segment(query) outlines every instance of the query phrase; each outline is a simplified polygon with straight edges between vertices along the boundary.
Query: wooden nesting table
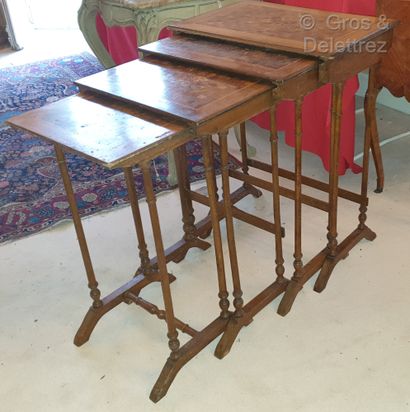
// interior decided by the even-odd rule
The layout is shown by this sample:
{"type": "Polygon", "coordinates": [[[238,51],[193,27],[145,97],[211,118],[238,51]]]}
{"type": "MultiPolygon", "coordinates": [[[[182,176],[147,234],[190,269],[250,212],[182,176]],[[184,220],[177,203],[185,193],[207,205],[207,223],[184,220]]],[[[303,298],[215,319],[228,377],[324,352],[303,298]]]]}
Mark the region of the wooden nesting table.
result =
{"type": "MultiPolygon", "coordinates": [[[[383,19],[314,10],[273,4],[249,2],[244,1],[217,11],[175,24],[170,28],[176,32],[174,37],[150,44],[139,49],[149,56],[153,55],[237,74],[272,84],[273,102],[271,111],[275,111],[276,104],[282,100],[296,100],[296,120],[295,171],[279,170],[280,177],[295,181],[294,191],[279,186],[281,195],[295,200],[294,274],[278,309],[278,314],[285,315],[289,312],[296,297],[305,282],[320,270],[315,286],[317,292],[323,291],[337,263],[348,255],[349,251],[363,238],[372,240],[377,236],[365,225],[368,200],[367,194],[369,159],[368,155],[371,144],[369,97],[375,93],[374,69],[389,47],[396,22],[383,19]],[[338,188],[338,170],[343,87],[346,80],[368,67],[372,67],[365,108],[367,122],[361,191],[356,193],[338,188]],[[302,176],[302,102],[305,95],[329,82],[333,88],[331,131],[331,155],[329,179],[328,184],[302,176]],[[327,246],[304,266],[302,259],[302,203],[328,213],[327,246]],[[339,196],[360,205],[359,226],[345,239],[339,243],[337,237],[337,213],[339,196]],[[301,193],[303,184],[329,194],[327,202],[301,193]],[[340,30],[334,30],[336,22],[341,26],[340,30]]],[[[246,153],[245,127],[242,127],[243,172],[230,171],[230,176],[252,185],[271,191],[277,190],[271,182],[249,175],[249,166],[267,172],[271,172],[271,165],[249,158],[246,153]]]]}
{"type": "MultiPolygon", "coordinates": [[[[73,341],[78,347],[87,342],[98,321],[107,313],[121,303],[134,303],[161,319],[165,319],[171,353],[149,397],[156,402],[164,396],[181,367],[224,331],[233,314],[230,310],[219,221],[224,215],[221,207],[230,203],[229,184],[223,201],[218,202],[213,163],[212,133],[220,132],[225,136],[228,129],[238,121],[243,122],[271,105],[271,85],[171,62],[154,61],[147,62],[136,61],[79,81],[84,91],[77,95],[10,119],[11,125],[31,132],[53,143],[69,202],[86,271],[92,304],[73,341]],[[134,278],[102,299],[98,286],[64,156],[65,151],[75,152],[110,169],[120,167],[124,169],[138,242],[140,265],[134,278]],[[208,248],[210,244],[200,239],[201,230],[209,231],[207,225],[212,227],[217,269],[216,318],[199,332],[174,316],[170,285],[175,278],[167,273],[166,263],[170,261],[180,262],[191,247],[208,248]],[[155,197],[152,185],[150,167],[151,159],[174,149],[178,162],[178,173],[183,223],[183,240],[168,249],[164,248],[155,197]],[[202,225],[196,225],[189,190],[184,144],[198,136],[202,136],[204,165],[209,196],[210,215],[202,225]],[[133,165],[138,165],[142,171],[157,257],[149,258],[132,172],[133,165]],[[144,287],[154,282],[160,282],[164,301],[164,310],[143,299],[140,294],[144,287]],[[193,337],[185,344],[180,346],[177,329],[193,337]],[[144,82],[151,91],[149,95],[140,91],[144,82]],[[142,83],[131,86],[134,74],[142,83]]],[[[241,297],[235,294],[235,305],[245,312],[249,323],[254,315],[285,290],[288,281],[281,277],[245,306],[240,303],[241,297]]],[[[239,189],[232,197],[232,203],[248,194],[259,194],[250,186],[239,189]]],[[[228,177],[228,153],[225,147],[222,163],[224,178],[228,177]]],[[[282,228],[274,223],[270,226],[281,240],[282,228]]],[[[227,215],[227,220],[232,233],[232,215],[227,215]]],[[[279,211],[279,193],[275,192],[276,204],[279,211]]],[[[233,269],[234,282],[238,281],[237,272],[233,269]]],[[[278,179],[277,169],[271,173],[278,179]]],[[[230,238],[231,249],[235,246],[230,238]]]]}
{"type": "MultiPolygon", "coordinates": [[[[75,338],[78,347],[87,341],[100,318],[121,303],[134,303],[166,322],[170,355],[149,397],[155,402],[164,396],[180,368],[218,336],[223,334],[214,354],[221,359],[228,353],[241,328],[248,325],[256,314],[285,291],[278,313],[287,314],[303,284],[320,269],[314,290],[323,291],[335,265],[363,238],[374,240],[375,234],[366,226],[368,169],[371,135],[368,124],[366,130],[362,184],[360,193],[339,189],[337,171],[340,131],[341,103],[343,81],[364,68],[378,63],[378,52],[349,54],[346,47],[359,42],[389,41],[393,24],[380,28],[374,18],[367,33],[342,33],[346,46],[343,52],[332,50],[327,54],[305,53],[301,50],[297,25],[300,9],[253,2],[244,2],[175,26],[174,30],[185,33],[144,47],[144,61],[134,61],[80,80],[80,94],[11,119],[9,124],[30,131],[53,143],[70,205],[86,271],[92,304],[75,338]],[[64,156],[64,151],[71,151],[109,168],[123,167],[137,235],[140,264],[135,277],[104,298],[101,298],[64,156]],[[207,248],[211,245],[203,240],[213,230],[217,277],[216,318],[199,332],[174,316],[170,284],[175,278],[167,273],[167,261],[180,262],[191,247],[207,248]],[[303,96],[327,82],[333,83],[331,162],[329,183],[320,182],[302,175],[302,135],[301,108],[303,96]],[[234,217],[274,234],[275,272],[272,283],[246,304],[243,300],[234,230],[234,217]],[[160,223],[150,173],[150,163],[157,156],[170,150],[175,152],[183,222],[183,239],[166,250],[163,245],[160,223]],[[296,127],[295,172],[279,169],[275,111],[277,103],[283,99],[296,100],[296,127]],[[328,243],[306,266],[302,262],[302,204],[325,211],[329,214],[328,243]],[[271,115],[271,160],[269,164],[247,158],[244,121],[267,109],[271,115]],[[290,282],[285,278],[280,207],[280,194],[295,201],[294,273],[290,282]],[[187,174],[185,145],[190,139],[202,138],[207,194],[191,191],[187,174]],[[132,172],[133,165],[141,166],[157,257],[149,258],[132,172]],[[337,239],[337,206],[339,196],[360,205],[359,225],[341,244],[337,239]],[[270,191],[273,198],[272,221],[267,221],[239,209],[235,204],[246,195],[261,196],[257,187],[270,191]],[[230,170],[228,166],[227,130],[241,123],[243,171],[230,170]],[[230,303],[219,222],[225,217],[233,290],[233,310],[229,310],[230,303]],[[214,151],[211,134],[219,134],[221,155],[223,199],[219,200],[213,164],[214,151]],[[164,304],[164,311],[139,296],[144,287],[153,282],[160,282],[164,304]],[[203,221],[195,224],[193,200],[209,206],[211,214],[203,221]],[[328,202],[301,193],[303,184],[329,194],[328,202]],[[250,175],[250,166],[269,173],[267,180],[250,175]],[[279,176],[294,181],[294,191],[279,185],[279,176]],[[243,181],[242,187],[231,194],[230,177],[243,181]],[[187,333],[192,338],[181,347],[177,330],[187,333]]],[[[324,12],[309,11],[321,22],[324,18],[324,12]]],[[[314,31],[311,35],[319,39],[329,33],[314,31]]],[[[375,85],[370,75],[369,94],[375,85]]]]}

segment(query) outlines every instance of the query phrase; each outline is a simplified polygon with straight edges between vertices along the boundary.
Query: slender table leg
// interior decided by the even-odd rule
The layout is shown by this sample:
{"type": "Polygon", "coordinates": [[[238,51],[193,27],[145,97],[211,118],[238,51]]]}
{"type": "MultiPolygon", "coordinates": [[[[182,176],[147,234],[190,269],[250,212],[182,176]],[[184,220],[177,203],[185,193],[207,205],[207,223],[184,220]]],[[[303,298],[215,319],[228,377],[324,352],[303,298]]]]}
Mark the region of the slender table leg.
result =
{"type": "Polygon", "coordinates": [[[185,144],[174,150],[174,157],[176,161],[176,168],[182,212],[182,216],[184,235],[184,240],[189,247],[182,253],[174,259],[174,262],[178,263],[184,259],[189,248],[194,247],[200,248],[202,250],[207,250],[211,245],[209,243],[198,238],[197,228],[196,230],[194,211],[192,201],[190,194],[191,191],[189,177],[187,172],[188,168],[186,149],[185,144]]]}
{"type": "MultiPolygon", "coordinates": [[[[234,204],[238,202],[249,194],[255,197],[259,197],[263,194],[257,188],[248,183],[243,185],[231,194],[232,202],[234,204]]],[[[210,213],[208,216],[200,221],[196,226],[200,238],[205,239],[211,234],[212,228],[210,217],[210,213]]],[[[212,139],[212,145],[213,149],[212,153],[212,157],[215,161],[218,155],[218,151],[215,146],[216,146],[215,142],[212,139]]],[[[247,149],[246,147],[246,151],[242,151],[242,158],[246,157],[247,161],[243,163],[243,167],[247,167],[247,162],[249,162],[247,149]]],[[[216,179],[216,175],[214,174],[215,185],[216,195],[217,200],[219,200],[218,191],[218,187],[216,179]]],[[[240,128],[244,133],[244,124],[240,128]]],[[[220,219],[224,218],[223,217],[223,213],[220,213],[220,219]]],[[[203,201],[199,201],[200,203],[208,205],[208,203],[204,203],[203,201]]],[[[220,212],[222,212],[223,207],[220,207],[220,212]]],[[[195,196],[199,193],[195,193],[193,195],[195,196]]],[[[195,197],[192,198],[195,200],[195,197]]]]}
{"type": "MultiPolygon", "coordinates": [[[[218,205],[216,195],[213,160],[212,136],[204,136],[202,139],[205,171],[210,203],[210,209],[218,278],[219,294],[219,305],[221,310],[219,318],[213,322],[201,332],[195,336],[179,350],[173,351],[174,355],[169,357],[161,373],[150,394],[150,399],[154,402],[158,402],[167,392],[176,375],[185,363],[187,362],[204,347],[224,330],[230,315],[228,295],[226,282],[225,269],[220,228],[219,224],[218,205]]],[[[151,201],[151,208],[155,209],[155,202],[151,201]]],[[[150,183],[147,176],[143,181],[147,180],[146,185],[150,183]]],[[[147,198],[150,188],[146,186],[147,198]]],[[[153,193],[149,196],[152,200],[153,193]]],[[[159,243],[162,244],[159,236],[159,243]]],[[[157,250],[158,255],[161,250],[157,250]]],[[[154,220],[158,221],[157,216],[154,220]]]]}
{"type": "MultiPolygon", "coordinates": [[[[147,253],[144,235],[142,229],[142,225],[138,225],[140,217],[135,190],[129,191],[131,205],[138,235],[140,252],[145,270],[149,272],[149,277],[146,273],[136,275],[133,279],[113,292],[102,300],[101,295],[95,275],[76,202],[74,193],[66,163],[64,154],[60,146],[56,144],[55,148],[57,160],[59,166],[71,211],[74,224],[83,260],[87,275],[88,284],[93,302],[75,336],[74,343],[77,346],[81,346],[89,340],[92,332],[100,319],[111,310],[123,302],[130,303],[125,294],[130,292],[138,295],[141,289],[153,282],[160,281],[157,271],[150,270],[145,259],[147,253]]],[[[132,179],[132,170],[125,170],[128,184],[132,179]]],[[[170,281],[175,280],[175,277],[169,276],[170,281]]]]}
{"type": "Polygon", "coordinates": [[[372,139],[374,138],[375,126],[377,130],[376,120],[374,116],[375,104],[379,90],[376,84],[376,74],[377,66],[370,67],[369,78],[369,84],[366,96],[365,103],[366,131],[364,144],[362,174],[361,193],[363,201],[360,206],[359,224],[358,229],[366,232],[367,234],[366,239],[372,241],[376,238],[376,234],[366,226],[367,214],[368,177],[369,177],[369,154],[372,139]]]}
{"type": "MultiPolygon", "coordinates": [[[[211,147],[209,153],[211,157],[211,159],[213,163],[213,174],[212,174],[214,182],[215,192],[217,202],[219,200],[219,196],[218,189],[217,179],[214,166],[215,161],[216,157],[217,159],[218,153],[217,147],[215,141],[211,138],[210,144],[211,142],[211,147]]],[[[220,152],[219,154],[219,158],[221,156],[220,152]]]]}
{"type": "MultiPolygon", "coordinates": [[[[211,135],[210,145],[211,145],[210,151],[210,155],[212,160],[213,163],[217,155],[217,151],[215,146],[215,142],[213,140],[211,135]]],[[[199,236],[203,239],[205,239],[209,237],[212,231],[212,224],[208,225],[208,226],[206,230],[201,230],[201,232],[199,236]]],[[[215,193],[217,203],[219,201],[218,186],[215,172],[213,172],[213,178],[214,182],[213,186],[215,193]]],[[[200,224],[207,220],[209,224],[211,214],[210,211],[208,215],[200,224]]],[[[207,192],[209,192],[210,188],[209,184],[207,187],[207,192]]],[[[202,143],[203,145],[203,140],[202,143]]]]}
{"type": "MultiPolygon", "coordinates": [[[[249,147],[247,143],[246,129],[246,125],[244,122],[239,125],[240,137],[240,142],[242,166],[242,170],[244,174],[249,175],[248,157],[249,159],[249,147]]],[[[245,182],[243,185],[245,189],[247,189],[254,197],[258,198],[262,196],[262,192],[258,189],[248,183],[245,182]]]]}
{"type": "Polygon", "coordinates": [[[327,237],[328,241],[327,248],[328,253],[315,284],[314,290],[320,293],[325,289],[334,268],[338,261],[336,260],[338,243],[337,238],[338,235],[337,230],[338,194],[339,178],[338,171],[340,151],[340,135],[341,127],[342,105],[344,82],[336,84],[331,85],[333,89],[332,96],[332,109],[330,159],[329,186],[329,197],[328,232],[327,237]]]}
{"type": "Polygon", "coordinates": [[[377,178],[377,186],[375,190],[376,193],[382,193],[384,188],[384,179],[385,181],[383,161],[380,144],[376,113],[376,108],[377,98],[382,88],[376,81],[377,75],[376,73],[379,68],[377,65],[369,69],[369,85],[366,96],[365,103],[365,112],[366,120],[370,128],[371,138],[371,151],[373,156],[377,178]]]}
{"type": "Polygon", "coordinates": [[[169,346],[171,350],[170,358],[176,360],[175,354],[180,346],[178,338],[178,333],[176,328],[169,279],[166,265],[166,261],[160,226],[158,213],[156,205],[156,198],[153,189],[152,180],[150,172],[150,162],[144,162],[141,165],[146,195],[146,200],[148,205],[152,229],[154,238],[155,248],[157,253],[158,269],[161,276],[161,285],[164,303],[166,320],[168,329],[169,346]]]}
{"type": "Polygon", "coordinates": [[[223,335],[215,351],[215,356],[221,360],[228,353],[239,332],[243,325],[242,319],[244,314],[243,307],[243,302],[241,285],[237,255],[234,232],[232,205],[230,195],[228,147],[227,139],[228,135],[228,131],[219,132],[219,138],[221,153],[221,161],[223,194],[227,234],[230,261],[233,285],[233,295],[234,297],[233,304],[235,311],[228,325],[227,329],[223,335]]]}
{"type": "Polygon", "coordinates": [[[275,230],[275,259],[276,267],[275,269],[278,283],[283,283],[288,282],[284,277],[285,268],[284,267],[284,263],[282,243],[282,233],[281,222],[280,203],[279,180],[278,148],[278,141],[276,121],[276,104],[270,110],[270,124],[271,128],[270,132],[271,152],[272,177],[273,191],[272,193],[273,197],[273,210],[275,230]]]}
{"type": "MultiPolygon", "coordinates": [[[[376,171],[377,179],[377,185],[374,191],[376,193],[382,193],[384,189],[385,178],[383,160],[381,149],[377,124],[377,120],[375,116],[377,96],[374,96],[372,104],[374,107],[374,109],[369,109],[374,112],[372,120],[371,149],[374,161],[376,171]]],[[[381,89],[378,89],[377,94],[380,93],[381,89]]]]}
{"type": "Polygon", "coordinates": [[[87,341],[88,341],[91,334],[98,321],[104,313],[99,314],[99,310],[103,305],[101,298],[101,293],[98,286],[86,240],[74,193],[69,174],[64,154],[60,145],[55,144],[55,151],[58,164],[64,185],[67,197],[69,203],[76,232],[87,276],[90,293],[93,303],[75,337],[74,342],[78,347],[87,341]]]}
{"type": "MultiPolygon", "coordinates": [[[[227,194],[230,192],[229,187],[229,171],[227,163],[227,159],[228,153],[226,140],[224,134],[220,134],[222,159],[224,199],[225,203],[225,212],[231,261],[232,273],[234,289],[240,298],[239,305],[234,304],[236,311],[228,324],[226,329],[215,351],[215,355],[221,359],[228,354],[241,328],[249,324],[252,319],[248,316],[253,310],[248,310],[245,317],[244,314],[239,272],[237,265],[237,260],[234,235],[233,231],[232,206],[227,194]]],[[[275,230],[275,248],[276,256],[275,260],[276,266],[275,270],[277,277],[275,282],[269,286],[269,294],[266,290],[262,294],[266,292],[266,301],[261,304],[259,310],[269,301],[273,300],[272,296],[278,297],[287,286],[288,280],[284,278],[284,263],[282,245],[282,237],[280,209],[279,178],[278,155],[278,143],[276,125],[276,105],[270,109],[271,131],[271,153],[273,196],[273,210],[275,230]]],[[[252,308],[256,305],[254,302],[263,301],[259,296],[249,303],[247,307],[252,308]]]]}
{"type": "Polygon", "coordinates": [[[128,168],[124,168],[124,174],[127,186],[132,213],[138,241],[139,254],[140,260],[140,268],[137,270],[136,275],[143,274],[147,276],[151,275],[154,269],[151,264],[151,260],[150,260],[144,233],[143,225],[142,221],[134,179],[133,172],[131,167],[126,167],[128,168]]]}
{"type": "Polygon", "coordinates": [[[101,293],[98,287],[98,283],[96,279],[84,232],[74,194],[64,154],[60,146],[56,144],[55,149],[57,161],[59,166],[63,181],[71,211],[73,220],[85,267],[88,280],[88,285],[90,289],[90,295],[93,301],[92,308],[99,308],[102,304],[101,298],[101,293]]]}
{"type": "Polygon", "coordinates": [[[303,287],[302,234],[302,204],[301,200],[302,192],[302,104],[303,100],[299,98],[296,102],[296,109],[295,114],[296,118],[295,135],[296,140],[295,145],[295,222],[295,227],[294,240],[295,244],[294,249],[294,274],[280,303],[278,310],[278,314],[284,316],[288,314],[292,307],[297,295],[303,287]]]}
{"type": "Polygon", "coordinates": [[[204,164],[206,180],[210,205],[210,214],[212,225],[216,263],[217,267],[219,292],[218,296],[220,300],[219,303],[221,311],[221,318],[226,319],[230,317],[228,294],[226,280],[225,267],[223,253],[222,240],[219,222],[218,201],[214,166],[213,145],[212,136],[208,135],[202,138],[204,164]]]}
{"type": "MultiPolygon", "coordinates": [[[[171,351],[168,361],[173,363],[178,361],[178,350],[180,346],[174,313],[169,280],[167,269],[165,253],[163,244],[155,195],[153,189],[152,180],[150,172],[150,162],[144,162],[140,165],[142,171],[146,196],[146,200],[148,205],[155,246],[157,255],[158,268],[161,278],[161,286],[165,311],[165,318],[168,330],[168,344],[171,351]]],[[[167,391],[168,387],[165,383],[163,386],[155,386],[151,395],[155,397],[164,390],[167,391]]]]}

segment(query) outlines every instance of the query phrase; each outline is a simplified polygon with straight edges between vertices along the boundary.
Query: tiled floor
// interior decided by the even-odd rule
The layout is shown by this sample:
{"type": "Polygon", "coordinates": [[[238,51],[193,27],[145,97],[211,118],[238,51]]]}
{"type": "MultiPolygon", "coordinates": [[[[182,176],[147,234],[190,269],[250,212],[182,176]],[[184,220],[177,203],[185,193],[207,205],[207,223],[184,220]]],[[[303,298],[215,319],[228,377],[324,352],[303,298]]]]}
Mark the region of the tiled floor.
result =
{"type": "MultiPolygon", "coordinates": [[[[410,238],[409,202],[410,198],[410,136],[405,135],[383,147],[387,179],[385,192],[380,195],[370,193],[369,225],[377,232],[378,238],[372,243],[364,241],[336,269],[326,291],[321,296],[312,291],[312,281],[302,291],[291,313],[284,319],[275,314],[277,303],[268,306],[241,334],[230,355],[221,362],[212,356],[215,343],[206,348],[179,373],[166,398],[155,406],[148,400],[149,392],[167,356],[165,326],[136,307],[123,305],[100,322],[90,342],[78,349],[71,342],[89,304],[84,272],[72,225],[64,224],[40,234],[0,247],[0,410],[10,412],[35,411],[43,412],[72,411],[214,411],[347,412],[399,412],[410,411],[410,264],[408,253],[410,238]]],[[[134,236],[128,207],[87,219],[85,227],[102,290],[106,293],[129,278],[137,265],[134,236]]],[[[176,314],[198,329],[217,314],[216,277],[212,250],[201,252],[192,250],[182,264],[169,266],[178,279],[173,285],[176,314]]],[[[273,240],[271,236],[237,221],[235,226],[246,300],[250,298],[271,281],[273,274],[273,240]]],[[[323,213],[304,207],[304,236],[305,260],[309,259],[325,242],[326,219],[323,213]]],[[[159,203],[166,244],[177,240],[181,231],[176,192],[160,196],[159,203]]],[[[378,114],[383,138],[387,139],[410,131],[410,117],[382,107],[378,114]]],[[[357,208],[342,201],[340,213],[340,237],[357,225],[357,208]]],[[[241,206],[268,218],[271,214],[271,197],[267,194],[259,199],[246,198],[241,206]]],[[[249,135],[261,158],[268,157],[267,133],[249,124],[249,135]]],[[[325,179],[320,160],[306,153],[304,160],[306,174],[325,179]]],[[[293,212],[291,202],[283,200],[283,217],[288,233],[292,233],[293,212]]],[[[290,234],[284,240],[287,276],[291,274],[292,239],[290,234]]],[[[349,173],[341,179],[343,187],[358,188],[359,178],[349,173]]],[[[289,167],[292,162],[292,149],[281,144],[281,162],[289,167]]],[[[144,289],[144,296],[161,304],[159,287],[144,289]]],[[[362,113],[358,113],[358,136],[362,134],[362,113]]],[[[238,155],[237,147],[232,138],[232,152],[238,155]]],[[[143,217],[147,219],[146,204],[142,203],[143,217]]],[[[2,55],[0,65],[11,57],[2,55]]],[[[203,216],[206,211],[199,207],[198,216],[203,216]]],[[[32,55],[43,56],[38,48],[32,55]]],[[[374,188],[373,169],[371,183],[374,188]]]]}

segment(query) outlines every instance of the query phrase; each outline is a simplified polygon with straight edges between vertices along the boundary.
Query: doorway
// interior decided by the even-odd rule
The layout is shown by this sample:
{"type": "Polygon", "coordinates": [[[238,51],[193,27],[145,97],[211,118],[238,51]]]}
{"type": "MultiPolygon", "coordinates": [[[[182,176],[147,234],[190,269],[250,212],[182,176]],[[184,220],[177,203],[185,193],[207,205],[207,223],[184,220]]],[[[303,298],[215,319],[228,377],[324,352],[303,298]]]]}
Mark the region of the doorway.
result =
{"type": "Polygon", "coordinates": [[[0,2],[5,13],[7,28],[10,37],[11,45],[14,50],[20,50],[30,41],[33,31],[42,30],[73,30],[78,31],[77,16],[77,12],[81,4],[81,0],[0,0],[0,2]]]}
{"type": "Polygon", "coordinates": [[[0,52],[0,68],[12,65],[21,65],[37,61],[66,57],[86,52],[92,53],[77,23],[77,12],[81,5],[81,0],[0,0],[0,5],[7,3],[9,8],[18,46],[11,49],[6,48],[0,52]],[[17,52],[14,50],[22,50],[17,52]]]}

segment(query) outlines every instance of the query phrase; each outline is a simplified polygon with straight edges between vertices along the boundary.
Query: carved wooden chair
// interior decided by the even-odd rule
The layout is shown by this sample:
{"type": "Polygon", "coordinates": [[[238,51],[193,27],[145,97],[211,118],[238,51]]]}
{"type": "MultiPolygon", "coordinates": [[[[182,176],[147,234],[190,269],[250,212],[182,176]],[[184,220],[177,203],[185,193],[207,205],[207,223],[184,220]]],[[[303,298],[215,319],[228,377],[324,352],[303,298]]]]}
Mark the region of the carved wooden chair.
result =
{"type": "Polygon", "coordinates": [[[374,158],[377,176],[377,187],[376,192],[382,192],[384,187],[384,171],[378,131],[377,127],[376,110],[376,99],[382,88],[385,87],[396,97],[405,97],[410,103],[410,0],[378,0],[377,4],[379,15],[385,15],[390,18],[394,18],[400,20],[400,24],[395,30],[392,46],[376,70],[376,85],[375,92],[366,96],[366,103],[370,108],[373,114],[370,120],[372,137],[372,153],[374,158]]]}

